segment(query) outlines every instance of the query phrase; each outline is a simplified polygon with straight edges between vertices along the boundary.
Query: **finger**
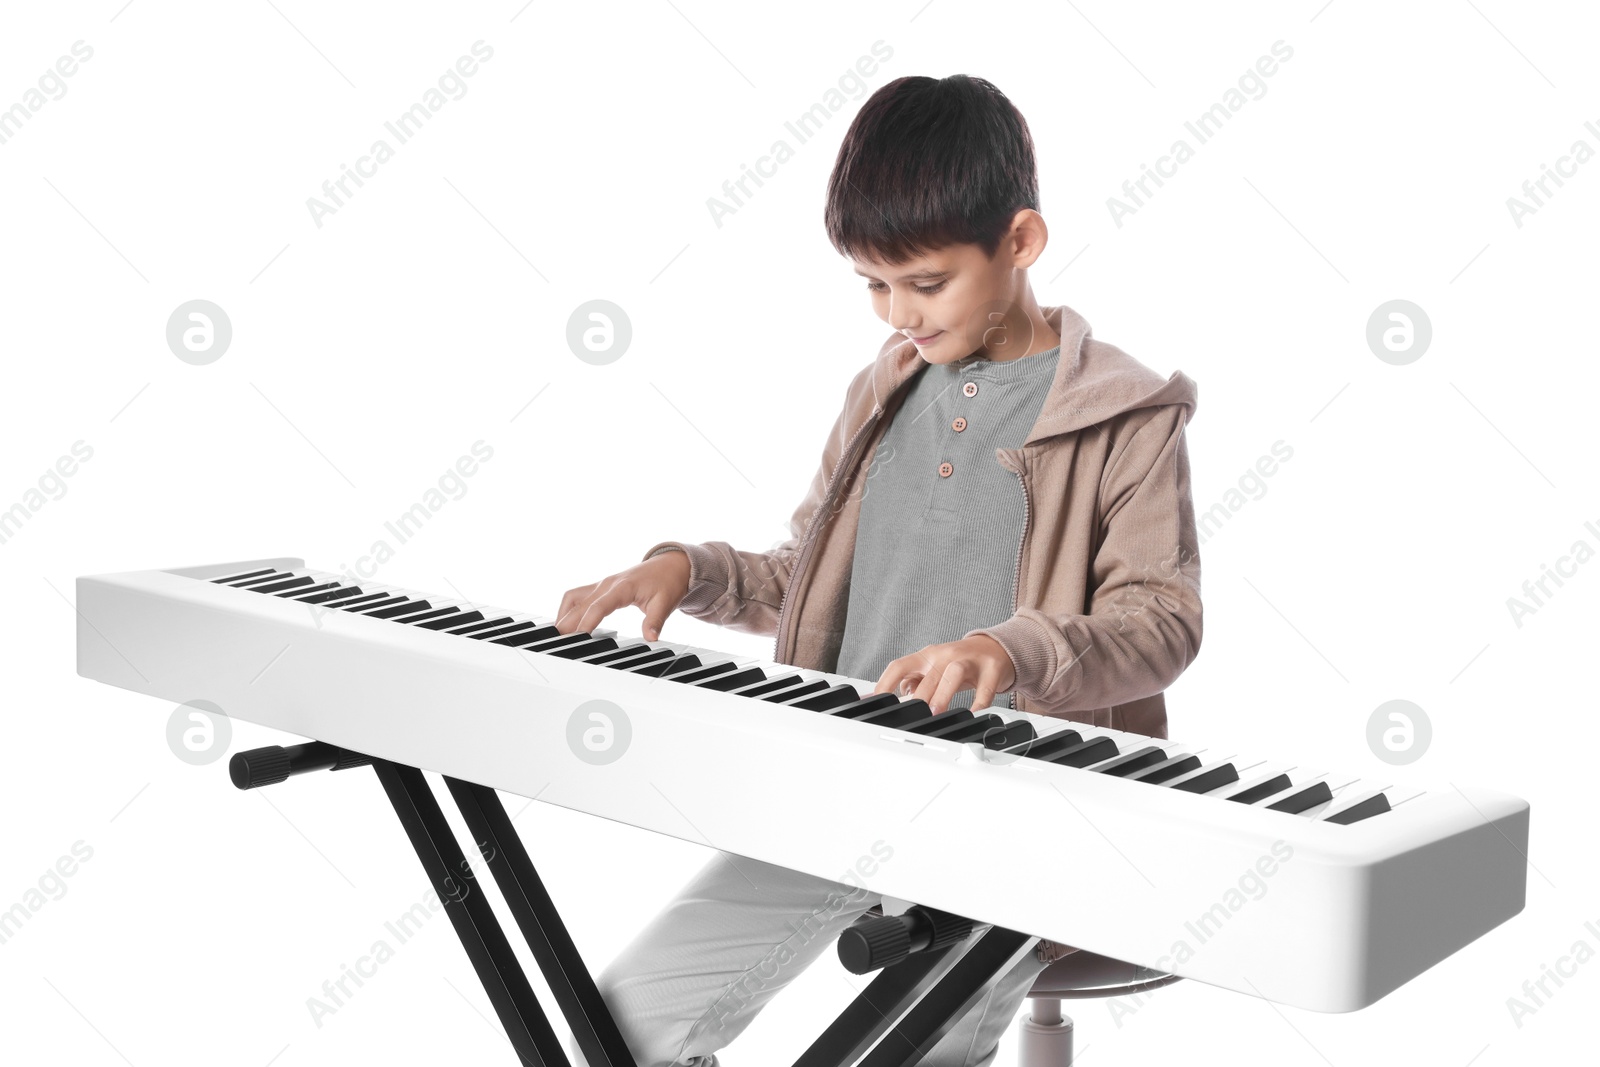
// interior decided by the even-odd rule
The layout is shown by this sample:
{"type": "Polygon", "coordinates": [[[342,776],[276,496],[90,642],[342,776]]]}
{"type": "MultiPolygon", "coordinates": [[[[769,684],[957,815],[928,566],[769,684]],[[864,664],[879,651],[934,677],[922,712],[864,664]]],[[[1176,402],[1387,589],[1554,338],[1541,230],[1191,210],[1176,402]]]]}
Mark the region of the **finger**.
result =
{"type": "Polygon", "coordinates": [[[947,709],[952,698],[970,686],[964,683],[964,679],[970,672],[970,667],[965,661],[957,660],[945,666],[943,671],[931,705],[936,713],[947,709]]]}
{"type": "Polygon", "coordinates": [[[914,699],[920,699],[929,705],[932,713],[937,715],[945,709],[936,702],[936,693],[945,667],[941,664],[934,664],[924,673],[913,694],[914,699]]]}
{"type": "Polygon", "coordinates": [[[890,662],[884,669],[873,690],[873,694],[895,692],[901,681],[905,677],[908,668],[904,656],[890,662]]]}
{"type": "Polygon", "coordinates": [[[936,663],[927,650],[934,647],[929,645],[907,656],[901,656],[885,668],[885,675],[893,671],[893,680],[886,690],[903,699],[916,699],[917,689],[936,663]]]}
{"type": "Polygon", "coordinates": [[[649,600],[644,608],[645,616],[641,632],[646,640],[655,641],[660,639],[660,631],[674,607],[668,603],[669,598],[658,596],[649,600]]]}
{"type": "Polygon", "coordinates": [[[594,596],[594,592],[600,587],[600,582],[590,582],[586,585],[574,585],[573,589],[566,590],[566,595],[562,599],[562,607],[555,614],[555,628],[563,633],[571,632],[571,626],[587,607],[594,596]],[[564,618],[566,622],[565,630],[561,625],[564,618]]]}
{"type": "Polygon", "coordinates": [[[596,583],[572,588],[563,595],[556,619],[557,630],[563,633],[569,632],[562,628],[562,622],[571,613],[587,603],[588,597],[592,590],[596,587],[596,583]]]}
{"type": "Polygon", "coordinates": [[[575,627],[575,632],[592,633],[616,608],[633,605],[633,589],[631,583],[608,583],[600,589],[581,614],[575,627]]]}
{"type": "Polygon", "coordinates": [[[980,671],[975,687],[975,694],[971,707],[974,711],[988,708],[992,705],[998,681],[997,672],[991,669],[980,671]]]}

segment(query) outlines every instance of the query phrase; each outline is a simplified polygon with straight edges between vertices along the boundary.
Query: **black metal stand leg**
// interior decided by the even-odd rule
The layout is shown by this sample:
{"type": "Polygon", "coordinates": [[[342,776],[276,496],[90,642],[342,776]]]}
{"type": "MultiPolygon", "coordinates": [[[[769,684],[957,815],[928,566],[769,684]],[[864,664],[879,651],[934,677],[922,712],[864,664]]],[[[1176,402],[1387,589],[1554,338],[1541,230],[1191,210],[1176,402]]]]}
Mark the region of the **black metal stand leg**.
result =
{"type": "Polygon", "coordinates": [[[991,927],[971,948],[915,1005],[860,1063],[860,1067],[905,1067],[918,1063],[979,999],[984,989],[999,976],[1018,958],[1019,950],[1036,942],[1037,938],[999,927],[991,927]]]}
{"type": "Polygon", "coordinates": [[[371,762],[433,885],[521,1061],[530,1067],[569,1067],[569,1062],[506,938],[485,895],[459,876],[471,871],[440,808],[420,770],[376,758],[371,762]]]}
{"type": "MultiPolygon", "coordinates": [[[[918,1063],[978,1000],[984,990],[1038,939],[994,926],[971,942],[917,952],[882,971],[795,1063],[794,1067],[909,1067],[918,1063]]],[[[473,891],[473,873],[421,770],[373,757],[370,761],[522,1063],[530,1067],[571,1067],[484,893],[473,891]]],[[[573,1031],[576,1044],[591,1067],[637,1067],[494,789],[446,777],[446,782],[573,1031]]],[[[273,746],[234,755],[229,774],[237,788],[248,789],[321,768],[343,769],[364,764],[368,756],[316,742],[284,749],[273,746]]]]}
{"type": "Polygon", "coordinates": [[[562,1011],[573,1031],[576,1043],[591,1067],[636,1067],[636,1062],[565,927],[500,799],[492,788],[447,777],[446,782],[562,1011]]]}
{"type": "Polygon", "coordinates": [[[794,1063],[793,1067],[842,1067],[856,1063],[935,981],[935,974],[949,955],[961,952],[961,945],[914,954],[902,962],[881,970],[872,981],[794,1063]]]}

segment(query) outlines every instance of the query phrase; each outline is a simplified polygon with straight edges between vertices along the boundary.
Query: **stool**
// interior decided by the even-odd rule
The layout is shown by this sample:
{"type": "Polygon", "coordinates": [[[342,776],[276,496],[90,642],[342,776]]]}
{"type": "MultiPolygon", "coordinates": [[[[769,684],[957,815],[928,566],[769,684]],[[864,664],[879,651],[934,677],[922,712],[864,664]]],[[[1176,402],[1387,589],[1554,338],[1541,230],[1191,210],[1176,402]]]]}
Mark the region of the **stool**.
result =
{"type": "Polygon", "coordinates": [[[1080,949],[1054,961],[1038,975],[1027,996],[1033,1003],[1022,1025],[1018,1067],[1070,1067],[1074,1056],[1072,1020],[1061,1013],[1061,1000],[1082,999],[1129,995],[1159,988],[1179,980],[1180,976],[1161,972],[1080,949]]]}

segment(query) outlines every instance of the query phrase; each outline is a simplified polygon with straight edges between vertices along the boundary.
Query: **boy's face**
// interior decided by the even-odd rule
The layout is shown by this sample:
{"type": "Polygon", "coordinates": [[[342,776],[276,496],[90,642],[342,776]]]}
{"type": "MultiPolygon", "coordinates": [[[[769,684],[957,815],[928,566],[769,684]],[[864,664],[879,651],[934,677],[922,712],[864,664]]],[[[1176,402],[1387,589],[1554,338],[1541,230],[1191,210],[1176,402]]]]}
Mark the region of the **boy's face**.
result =
{"type": "Polygon", "coordinates": [[[977,244],[955,244],[894,265],[875,259],[851,259],[855,272],[865,278],[876,315],[915,343],[921,356],[929,363],[948,364],[982,351],[985,357],[1001,361],[1026,355],[1034,339],[1032,321],[1024,309],[1031,296],[1025,271],[1043,249],[1042,219],[1035,212],[1023,211],[991,260],[977,244]]]}

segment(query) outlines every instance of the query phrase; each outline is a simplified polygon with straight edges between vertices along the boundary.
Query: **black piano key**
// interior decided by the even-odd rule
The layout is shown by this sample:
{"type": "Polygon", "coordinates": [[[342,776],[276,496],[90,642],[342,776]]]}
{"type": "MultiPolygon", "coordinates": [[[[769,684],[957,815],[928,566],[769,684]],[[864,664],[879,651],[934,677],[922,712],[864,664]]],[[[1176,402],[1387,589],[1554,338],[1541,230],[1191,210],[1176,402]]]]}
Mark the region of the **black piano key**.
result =
{"type": "Polygon", "coordinates": [[[703,665],[697,654],[688,654],[668,663],[661,677],[667,677],[683,673],[692,670],[697,667],[703,665]]]}
{"type": "Polygon", "coordinates": [[[1101,736],[1064,749],[1045,758],[1054,763],[1080,768],[1106,760],[1119,754],[1118,746],[1109,737],[1101,736]]]}
{"type": "Polygon", "coordinates": [[[527,634],[520,635],[518,640],[503,639],[495,643],[506,643],[513,647],[532,652],[543,652],[581,642],[585,642],[596,639],[589,632],[577,631],[566,634],[560,634],[553,625],[546,628],[556,632],[540,636],[540,631],[531,631],[527,634]]]}
{"type": "Polygon", "coordinates": [[[468,625],[453,626],[446,629],[453,635],[466,636],[476,634],[481,631],[497,628],[513,621],[510,616],[502,616],[494,619],[488,619],[468,625]]]}
{"type": "Polygon", "coordinates": [[[917,699],[903,701],[892,707],[872,713],[858,720],[872,725],[903,729],[912,724],[931,718],[932,714],[931,709],[924,700],[917,699]]]}
{"type": "Polygon", "coordinates": [[[1267,806],[1269,810],[1298,814],[1316,805],[1330,801],[1332,797],[1332,792],[1326,781],[1319,780],[1267,806]]]}
{"type": "Polygon", "coordinates": [[[986,733],[982,740],[986,748],[994,750],[1006,750],[1036,739],[1037,734],[1031,722],[1025,719],[1016,719],[986,733]]]}
{"type": "Polygon", "coordinates": [[[820,692],[828,688],[828,683],[823,679],[815,679],[796,686],[790,686],[783,689],[761,695],[758,699],[778,703],[784,702],[803,694],[820,692]]]}
{"type": "Polygon", "coordinates": [[[281,598],[296,598],[303,595],[339,588],[338,583],[334,582],[326,582],[321,584],[316,584],[307,588],[293,589],[273,594],[281,598]]]}
{"type": "Polygon", "coordinates": [[[1166,759],[1166,751],[1154,746],[1147,746],[1117,758],[1094,768],[1096,772],[1121,777],[1130,775],[1137,771],[1145,769],[1166,759]]]}
{"type": "Polygon", "coordinates": [[[613,650],[618,646],[614,637],[607,636],[548,649],[548,654],[561,658],[576,659],[601,651],[613,650]]]}
{"type": "Polygon", "coordinates": [[[627,671],[654,662],[662,662],[671,658],[674,654],[670,648],[660,648],[650,649],[646,651],[634,654],[625,659],[609,660],[605,662],[605,666],[615,669],[627,671]]]}
{"type": "MultiPolygon", "coordinates": [[[[1005,721],[997,715],[991,714],[976,715],[970,720],[940,724],[927,731],[923,736],[956,742],[981,741],[987,732],[1003,727],[1005,721]]],[[[949,718],[946,714],[935,718],[949,718]]]]}
{"type": "Polygon", "coordinates": [[[1171,788],[1194,793],[1206,793],[1239,780],[1237,770],[1231,762],[1209,768],[1182,781],[1171,783],[1171,788]]]}
{"type": "Polygon", "coordinates": [[[409,624],[414,617],[430,617],[433,609],[432,603],[426,601],[416,601],[409,605],[397,605],[385,610],[393,613],[374,612],[373,616],[409,624]]]}
{"type": "Polygon", "coordinates": [[[214,584],[234,584],[248,579],[266,577],[279,572],[272,568],[267,568],[239,574],[235,574],[217,578],[210,580],[214,584]]]}
{"type": "Polygon", "coordinates": [[[809,695],[796,700],[779,702],[785,705],[811,711],[828,711],[859,700],[859,694],[853,685],[841,683],[821,692],[809,695]]]}
{"type": "Polygon", "coordinates": [[[744,687],[736,691],[736,695],[751,697],[761,697],[801,684],[804,679],[800,674],[790,674],[772,678],[755,685],[744,687]]]}
{"type": "Polygon", "coordinates": [[[362,598],[366,603],[358,603],[354,601],[339,606],[343,609],[358,614],[364,613],[374,608],[384,607],[401,603],[408,598],[385,594],[376,594],[375,598],[371,597],[362,598]]]}
{"type": "Polygon", "coordinates": [[[1344,825],[1348,825],[1391,810],[1386,794],[1378,793],[1328,817],[1323,821],[1344,825]]]}
{"type": "Polygon", "coordinates": [[[379,593],[372,593],[331,604],[329,608],[336,608],[346,610],[362,610],[364,606],[376,606],[376,602],[384,599],[389,594],[379,593]]]}
{"type": "Polygon", "coordinates": [[[425,621],[406,620],[424,629],[439,631],[456,628],[471,622],[476,622],[483,619],[483,613],[479,611],[463,612],[458,608],[450,608],[446,616],[425,621]]]}
{"type": "Polygon", "coordinates": [[[367,612],[368,617],[376,618],[389,619],[430,609],[432,605],[428,600],[411,600],[407,598],[401,598],[401,602],[367,612]]]}
{"type": "Polygon", "coordinates": [[[641,643],[637,643],[630,645],[622,646],[607,652],[596,653],[581,657],[581,662],[597,665],[606,665],[635,657],[651,650],[651,646],[641,643]]]}
{"type": "Polygon", "coordinates": [[[659,678],[699,667],[701,662],[697,654],[689,653],[687,654],[677,654],[672,657],[647,664],[630,672],[659,678]]]}
{"type": "Polygon", "coordinates": [[[952,721],[958,722],[971,720],[974,716],[970,709],[965,708],[954,710],[947,710],[937,715],[933,715],[919,723],[905,728],[909,732],[926,736],[936,729],[941,729],[948,723],[952,721]]]}
{"type": "Polygon", "coordinates": [[[1185,754],[1166,759],[1148,768],[1129,775],[1129,779],[1149,783],[1158,784],[1198,769],[1201,765],[1201,760],[1197,755],[1185,754]]]}
{"type": "Polygon", "coordinates": [[[686,654],[675,654],[668,658],[655,659],[637,666],[620,668],[630,673],[635,673],[652,677],[662,677],[675,666],[682,670],[692,669],[701,665],[698,656],[692,653],[686,654]]]}
{"type": "Polygon", "coordinates": [[[1242,803],[1251,804],[1289,788],[1292,783],[1286,773],[1281,773],[1241,792],[1230,795],[1227,799],[1242,803]]]}
{"type": "Polygon", "coordinates": [[[724,661],[688,671],[673,674],[674,680],[685,684],[695,684],[703,680],[727,674],[738,669],[732,661],[724,661]]]}
{"type": "Polygon", "coordinates": [[[346,601],[363,594],[359,586],[342,586],[331,590],[311,595],[300,595],[293,598],[300,602],[308,604],[332,604],[339,601],[346,601]]]}
{"type": "Polygon", "coordinates": [[[428,623],[437,622],[443,625],[449,625],[453,621],[452,616],[458,616],[462,613],[459,607],[435,608],[419,614],[405,616],[401,621],[409,625],[421,625],[426,622],[428,623]]]}
{"type": "Polygon", "coordinates": [[[695,683],[698,686],[723,692],[728,692],[762,680],[767,676],[760,668],[750,667],[731,673],[711,678],[695,683]]]}
{"type": "Polygon", "coordinates": [[[251,591],[266,594],[276,593],[287,589],[304,587],[314,584],[316,580],[310,576],[298,576],[283,581],[271,582],[264,585],[250,585],[251,591]]]}
{"type": "Polygon", "coordinates": [[[259,585],[270,584],[276,581],[290,577],[289,572],[281,571],[275,571],[266,575],[229,583],[233,588],[253,588],[259,585]]]}
{"type": "MultiPolygon", "coordinates": [[[[516,647],[543,640],[558,635],[559,631],[552,625],[547,624],[542,626],[532,623],[525,623],[481,635],[493,644],[516,647]],[[492,633],[499,633],[504,636],[495,637],[492,633]]],[[[471,635],[476,638],[480,635],[471,635]]]]}
{"type": "Polygon", "coordinates": [[[1071,729],[1066,729],[1017,746],[1012,750],[1013,754],[1027,756],[1038,759],[1047,759],[1051,756],[1082,742],[1081,732],[1071,729]]]}
{"type": "Polygon", "coordinates": [[[898,705],[900,699],[892,692],[870,694],[852,703],[834,709],[829,713],[835,717],[858,719],[885,708],[898,705]]]}
{"type": "Polygon", "coordinates": [[[475,640],[492,640],[505,636],[535,628],[538,624],[531,621],[521,621],[498,627],[470,631],[466,635],[475,640]]]}

